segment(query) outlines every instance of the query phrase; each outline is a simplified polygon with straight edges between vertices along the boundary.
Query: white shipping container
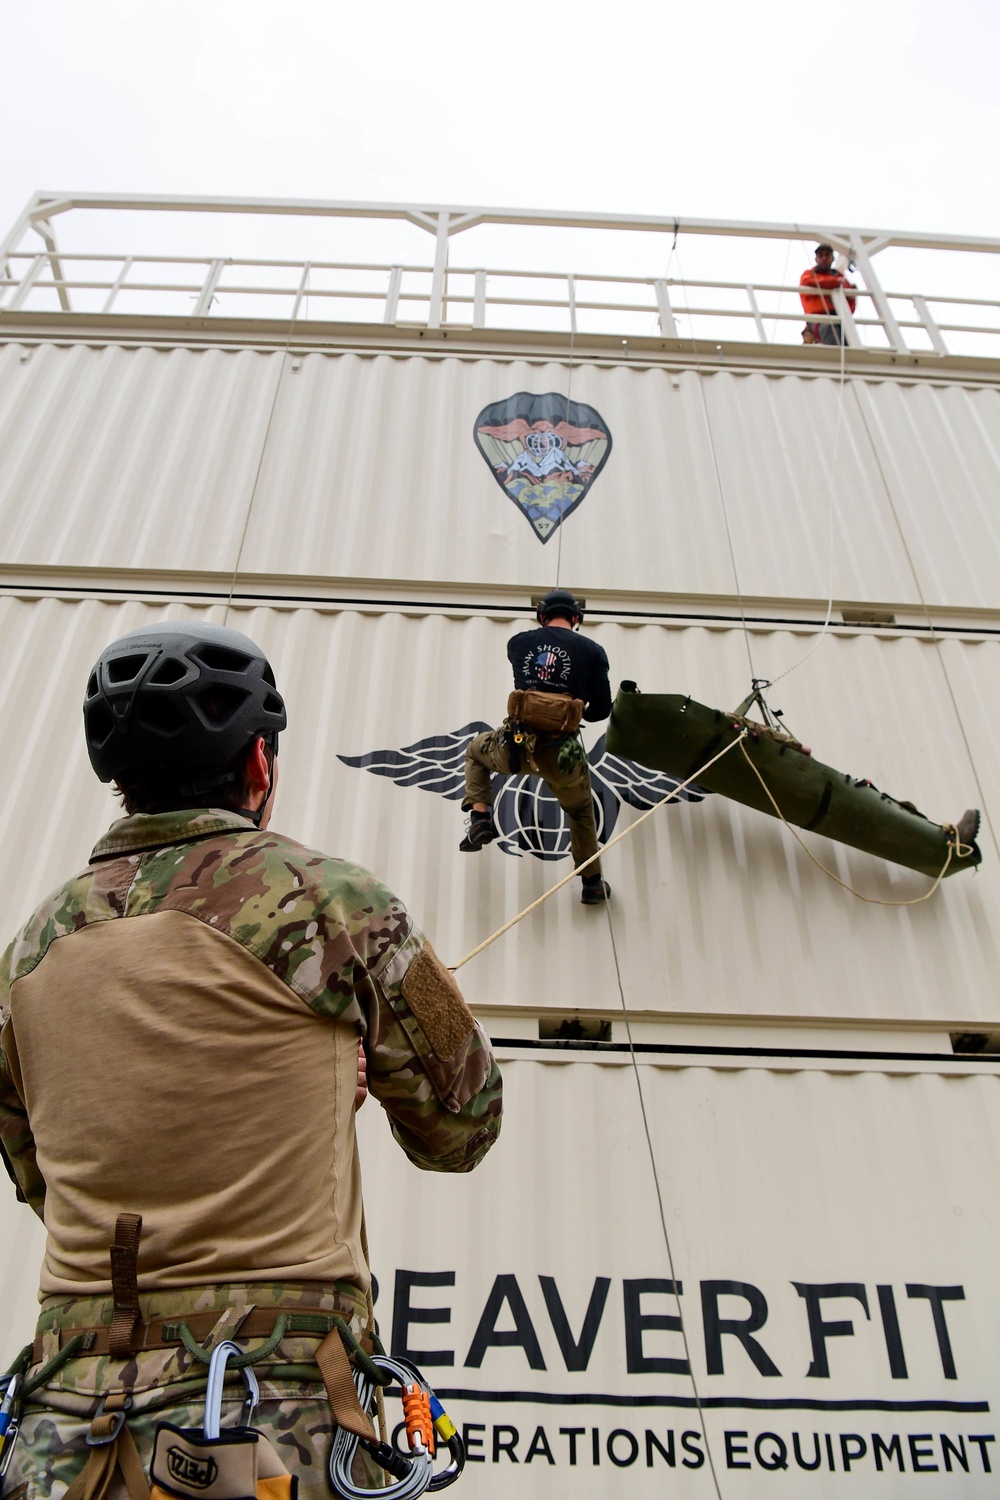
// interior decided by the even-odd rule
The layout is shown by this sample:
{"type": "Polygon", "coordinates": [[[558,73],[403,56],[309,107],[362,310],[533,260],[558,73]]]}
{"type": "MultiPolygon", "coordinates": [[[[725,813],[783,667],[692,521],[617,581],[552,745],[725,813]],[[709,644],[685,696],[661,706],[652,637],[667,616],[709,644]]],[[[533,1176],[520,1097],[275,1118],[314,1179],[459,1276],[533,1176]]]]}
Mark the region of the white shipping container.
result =
{"type": "Polygon", "coordinates": [[[829,514],[836,511],[833,593],[839,599],[992,611],[1000,582],[995,494],[1000,478],[1000,393],[992,386],[847,376],[843,386],[834,374],[678,369],[489,357],[333,353],[44,344],[26,351],[12,342],[0,347],[0,521],[6,566],[226,575],[235,569],[256,579],[394,581],[424,587],[530,589],[552,582],[559,551],[563,578],[603,594],[732,598],[736,592],[729,534],[742,591],[749,598],[825,601],[830,588],[829,514]],[[481,410],[518,392],[555,393],[596,408],[612,434],[611,456],[576,510],[544,545],[492,475],[472,437],[481,410]]]}

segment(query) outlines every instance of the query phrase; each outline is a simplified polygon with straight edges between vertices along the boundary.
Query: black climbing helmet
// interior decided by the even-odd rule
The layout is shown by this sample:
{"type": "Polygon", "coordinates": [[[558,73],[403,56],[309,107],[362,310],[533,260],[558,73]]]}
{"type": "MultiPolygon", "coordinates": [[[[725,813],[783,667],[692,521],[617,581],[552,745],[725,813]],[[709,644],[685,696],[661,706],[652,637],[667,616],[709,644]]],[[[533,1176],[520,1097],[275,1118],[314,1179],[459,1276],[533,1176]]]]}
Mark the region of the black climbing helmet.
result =
{"type": "Polygon", "coordinates": [[[549,619],[558,616],[567,617],[574,625],[583,621],[585,611],[582,605],[569,590],[555,589],[544,595],[538,602],[536,610],[536,617],[539,623],[544,625],[549,619]]]}
{"type": "Polygon", "coordinates": [[[207,623],[168,620],[113,641],[102,653],[89,676],[84,703],[85,736],[92,766],[103,783],[132,768],[161,765],[182,768],[211,768],[224,766],[259,733],[274,747],[287,722],[285,707],[267,659],[251,639],[237,631],[207,623]]]}

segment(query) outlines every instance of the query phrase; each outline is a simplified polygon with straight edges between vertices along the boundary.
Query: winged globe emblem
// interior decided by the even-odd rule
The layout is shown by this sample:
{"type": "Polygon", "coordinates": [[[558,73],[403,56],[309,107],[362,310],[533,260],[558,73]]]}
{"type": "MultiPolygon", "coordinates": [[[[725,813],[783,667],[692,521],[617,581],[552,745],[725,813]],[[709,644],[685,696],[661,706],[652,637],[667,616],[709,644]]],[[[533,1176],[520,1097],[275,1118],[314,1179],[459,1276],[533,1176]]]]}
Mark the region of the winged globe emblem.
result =
{"type": "MultiPolygon", "coordinates": [[[[498,775],[493,776],[494,817],[499,834],[495,847],[516,858],[528,854],[542,860],[557,860],[570,856],[569,823],[563,810],[543,779],[530,774],[498,775]]],[[[417,787],[452,801],[460,801],[464,793],[465,749],[473,735],[493,727],[477,720],[447,734],[431,736],[401,748],[379,750],[356,756],[338,755],[343,764],[390,778],[403,788],[417,787]]],[[[606,751],[606,737],[602,734],[588,756],[598,838],[604,844],[612,836],[622,802],[642,811],[650,808],[679,783],[677,779],[606,751]]],[[[680,793],[678,800],[701,802],[708,793],[693,785],[680,793]]]]}
{"type": "Polygon", "coordinates": [[[496,482],[525,517],[543,545],[579,505],[605,465],[613,443],[607,424],[595,408],[556,392],[537,394],[522,391],[484,407],[474,423],[474,439],[496,482]]]}

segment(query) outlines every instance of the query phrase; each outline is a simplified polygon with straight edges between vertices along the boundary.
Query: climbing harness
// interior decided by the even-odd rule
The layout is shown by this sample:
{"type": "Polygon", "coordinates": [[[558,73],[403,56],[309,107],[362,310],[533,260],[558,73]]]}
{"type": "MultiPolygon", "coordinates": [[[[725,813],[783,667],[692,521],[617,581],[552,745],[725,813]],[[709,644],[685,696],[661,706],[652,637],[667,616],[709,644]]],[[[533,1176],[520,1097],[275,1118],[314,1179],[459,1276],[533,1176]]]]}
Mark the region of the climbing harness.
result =
{"type": "Polygon", "coordinates": [[[103,1356],[129,1363],[140,1353],[182,1346],[195,1362],[207,1366],[203,1428],[179,1428],[164,1420],[157,1424],[148,1481],[128,1424],[133,1402],[128,1388],[104,1392],[85,1438],[88,1458],[67,1491],[66,1500],[101,1500],[119,1472],[130,1500],[293,1500],[295,1483],[266,1434],[251,1424],[261,1391],[252,1367],[272,1357],[286,1334],[319,1339],[314,1355],[336,1428],[328,1469],[336,1494],[348,1500],[364,1495],[403,1500],[450,1485],[462,1472],[466,1456],[460,1435],[418,1370],[407,1361],[388,1358],[379,1342],[369,1298],[368,1353],[340,1315],[320,1308],[236,1307],[144,1320],[139,1304],[137,1270],[142,1216],[119,1213],[111,1253],[114,1310],[110,1324],[55,1330],[56,1352],[44,1361],[53,1333],[42,1334],[20,1352],[0,1386],[0,1478],[10,1465],[24,1402],[72,1359],[103,1356]],[[395,1379],[401,1384],[410,1453],[399,1452],[387,1441],[380,1389],[395,1379]],[[356,1488],[349,1472],[359,1446],[395,1481],[385,1486],[356,1488]],[[246,1390],[237,1424],[223,1429],[220,1416],[227,1370],[238,1370],[246,1390]],[[435,1471],[434,1454],[439,1443],[450,1453],[449,1463],[435,1471]],[[368,1412],[374,1403],[380,1421],[378,1434],[368,1412]],[[237,1340],[260,1339],[252,1348],[241,1347],[237,1340]]]}
{"type": "Polygon", "coordinates": [[[540,691],[533,689],[515,689],[509,695],[507,705],[507,715],[512,724],[535,733],[554,735],[574,734],[579,730],[585,707],[583,700],[561,693],[540,691]]]}
{"type": "Polygon", "coordinates": [[[559,768],[567,775],[586,763],[586,755],[579,737],[579,730],[585,706],[584,702],[562,693],[552,693],[529,689],[514,689],[508,697],[507,714],[500,732],[507,751],[510,774],[520,774],[522,767],[522,757],[532,758],[538,745],[559,745],[557,760],[559,768]]]}
{"type": "Polygon", "coordinates": [[[351,1467],[359,1442],[358,1436],[341,1427],[335,1435],[329,1462],[329,1479],[334,1492],[345,1500],[362,1500],[373,1495],[389,1500],[412,1500],[426,1490],[435,1491],[448,1487],[461,1475],[465,1464],[464,1444],[451,1419],[416,1367],[406,1360],[376,1354],[370,1361],[376,1375],[363,1368],[355,1369],[354,1378],[359,1405],[367,1411],[377,1388],[396,1380],[402,1388],[402,1401],[409,1453],[381,1443],[376,1452],[371,1445],[365,1445],[382,1467],[396,1479],[381,1489],[356,1485],[351,1476],[351,1467]],[[435,1471],[434,1462],[438,1442],[450,1452],[450,1462],[442,1469],[435,1471]]]}
{"type": "Polygon", "coordinates": [[[536,739],[524,725],[506,718],[500,729],[500,738],[507,751],[510,774],[519,775],[522,769],[522,755],[532,756],[535,747],[536,739]]]}

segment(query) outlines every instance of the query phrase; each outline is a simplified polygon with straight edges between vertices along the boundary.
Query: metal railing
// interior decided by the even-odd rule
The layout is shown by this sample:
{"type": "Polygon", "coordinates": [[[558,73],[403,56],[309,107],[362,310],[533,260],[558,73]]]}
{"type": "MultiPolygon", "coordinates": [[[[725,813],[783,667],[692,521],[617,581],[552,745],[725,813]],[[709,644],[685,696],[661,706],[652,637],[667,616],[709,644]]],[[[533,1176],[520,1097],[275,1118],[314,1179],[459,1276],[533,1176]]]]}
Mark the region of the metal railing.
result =
{"type": "Polygon", "coordinates": [[[0,246],[0,325],[5,313],[49,311],[196,317],[270,318],[281,323],[336,321],[447,331],[495,328],[707,339],[726,337],[763,344],[798,343],[803,322],[798,282],[629,275],[530,268],[462,267],[449,264],[450,238],[464,229],[486,225],[650,232],[668,236],[722,235],[754,240],[827,240],[858,279],[853,313],[843,290],[832,291],[833,313],[808,316],[811,323],[840,323],[847,346],[943,356],[968,350],[969,338],[986,357],[1000,357],[1000,299],[943,292],[884,290],[874,270],[872,256],[888,247],[1000,254],[1000,241],[804,226],[543,213],[539,211],[427,209],[409,205],[387,205],[37,194],[0,246]],[[400,221],[435,234],[435,258],[430,263],[76,252],[57,248],[51,219],[72,209],[290,215],[400,221]],[[32,229],[42,237],[42,248],[20,248],[32,229]]]}

